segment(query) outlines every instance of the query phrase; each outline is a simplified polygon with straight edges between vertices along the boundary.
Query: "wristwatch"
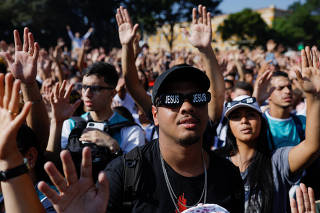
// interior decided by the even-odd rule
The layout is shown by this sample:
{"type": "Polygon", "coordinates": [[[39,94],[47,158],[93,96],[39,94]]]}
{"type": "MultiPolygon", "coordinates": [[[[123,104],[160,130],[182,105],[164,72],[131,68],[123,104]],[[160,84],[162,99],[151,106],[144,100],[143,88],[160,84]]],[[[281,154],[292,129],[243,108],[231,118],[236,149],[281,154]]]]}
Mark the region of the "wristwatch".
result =
{"type": "Polygon", "coordinates": [[[6,181],[12,178],[17,177],[23,174],[28,173],[29,169],[28,170],[27,162],[24,162],[24,163],[16,167],[9,169],[5,171],[0,171],[0,181],[6,181]]]}

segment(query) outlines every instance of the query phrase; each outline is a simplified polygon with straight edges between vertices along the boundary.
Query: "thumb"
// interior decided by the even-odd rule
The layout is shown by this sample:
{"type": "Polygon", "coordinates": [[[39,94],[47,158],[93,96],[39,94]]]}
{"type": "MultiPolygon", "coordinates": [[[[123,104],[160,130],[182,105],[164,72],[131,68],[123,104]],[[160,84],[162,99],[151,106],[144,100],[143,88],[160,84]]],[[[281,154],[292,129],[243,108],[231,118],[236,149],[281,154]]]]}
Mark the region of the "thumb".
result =
{"type": "Polygon", "coordinates": [[[24,103],[26,104],[24,105],[22,110],[13,121],[13,125],[18,129],[22,124],[25,120],[31,108],[32,104],[32,103],[28,101],[28,102],[24,103]]]}
{"type": "Polygon", "coordinates": [[[12,58],[10,53],[8,52],[0,52],[0,56],[6,59],[7,62],[9,66],[12,66],[10,65],[14,63],[14,62],[13,58],[12,58]]]}
{"type": "Polygon", "coordinates": [[[138,27],[140,26],[137,24],[135,24],[133,28],[133,34],[135,37],[138,27]]]}
{"type": "Polygon", "coordinates": [[[74,113],[79,106],[81,102],[80,98],[79,100],[76,101],[72,106],[72,112],[73,110],[72,115],[74,113]]]}
{"type": "Polygon", "coordinates": [[[109,187],[109,182],[108,180],[105,172],[100,172],[99,177],[98,175],[97,190],[98,188],[96,199],[97,201],[97,205],[99,205],[102,211],[100,212],[106,212],[107,207],[109,199],[110,192],[109,187]]]}

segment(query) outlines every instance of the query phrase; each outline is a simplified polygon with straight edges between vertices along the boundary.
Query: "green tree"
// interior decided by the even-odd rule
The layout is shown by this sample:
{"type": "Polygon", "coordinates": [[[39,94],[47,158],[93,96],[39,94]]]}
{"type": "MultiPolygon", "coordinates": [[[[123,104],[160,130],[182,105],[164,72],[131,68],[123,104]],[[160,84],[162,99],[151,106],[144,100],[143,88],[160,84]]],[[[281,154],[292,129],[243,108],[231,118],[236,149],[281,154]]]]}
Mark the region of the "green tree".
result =
{"type": "Polygon", "coordinates": [[[240,46],[247,46],[251,47],[253,46],[260,45],[264,46],[267,41],[271,36],[270,29],[258,13],[253,11],[250,9],[245,9],[240,12],[232,14],[226,19],[224,21],[221,25],[218,26],[218,32],[220,32],[223,40],[227,40],[234,36],[235,36],[240,40],[234,41],[240,46]]]}
{"type": "Polygon", "coordinates": [[[289,6],[290,13],[283,17],[279,17],[274,20],[273,24],[273,28],[279,36],[279,42],[280,42],[287,46],[296,47],[301,42],[307,45],[311,45],[315,44],[320,45],[320,0],[308,0],[303,4],[297,2],[289,6]]]}

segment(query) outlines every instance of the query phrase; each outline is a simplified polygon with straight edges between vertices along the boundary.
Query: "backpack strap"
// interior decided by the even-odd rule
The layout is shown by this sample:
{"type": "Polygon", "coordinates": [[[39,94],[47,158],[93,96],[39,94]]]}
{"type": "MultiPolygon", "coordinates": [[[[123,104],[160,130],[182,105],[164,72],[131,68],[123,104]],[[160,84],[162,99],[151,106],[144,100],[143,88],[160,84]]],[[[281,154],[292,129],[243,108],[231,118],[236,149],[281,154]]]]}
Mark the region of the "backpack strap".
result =
{"type": "Polygon", "coordinates": [[[142,158],[141,149],[138,147],[123,156],[124,162],[123,160],[124,172],[124,190],[123,205],[121,205],[125,208],[131,208],[132,206],[132,202],[137,195],[138,187],[141,178],[142,158]]]}
{"type": "Polygon", "coordinates": [[[304,140],[305,138],[305,131],[303,130],[303,126],[302,122],[298,117],[297,115],[293,114],[291,114],[292,117],[296,127],[296,129],[300,138],[300,142],[304,140]]]}

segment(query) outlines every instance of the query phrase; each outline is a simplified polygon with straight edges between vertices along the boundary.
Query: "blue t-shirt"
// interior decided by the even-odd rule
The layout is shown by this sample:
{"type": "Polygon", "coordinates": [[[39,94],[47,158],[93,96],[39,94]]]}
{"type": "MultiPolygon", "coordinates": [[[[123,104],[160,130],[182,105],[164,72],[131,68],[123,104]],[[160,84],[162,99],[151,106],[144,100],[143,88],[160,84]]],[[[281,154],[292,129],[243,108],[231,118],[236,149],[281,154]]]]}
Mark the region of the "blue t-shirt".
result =
{"type": "MultiPolygon", "coordinates": [[[[300,143],[301,141],[296,125],[292,117],[291,117],[287,119],[281,119],[275,118],[270,116],[269,111],[265,112],[265,116],[268,122],[273,141],[274,145],[274,149],[275,149],[286,146],[294,146],[300,143]]],[[[301,122],[303,131],[305,131],[306,123],[306,117],[302,115],[297,115],[301,122]]],[[[270,147],[272,147],[270,143],[270,147]]]]}

